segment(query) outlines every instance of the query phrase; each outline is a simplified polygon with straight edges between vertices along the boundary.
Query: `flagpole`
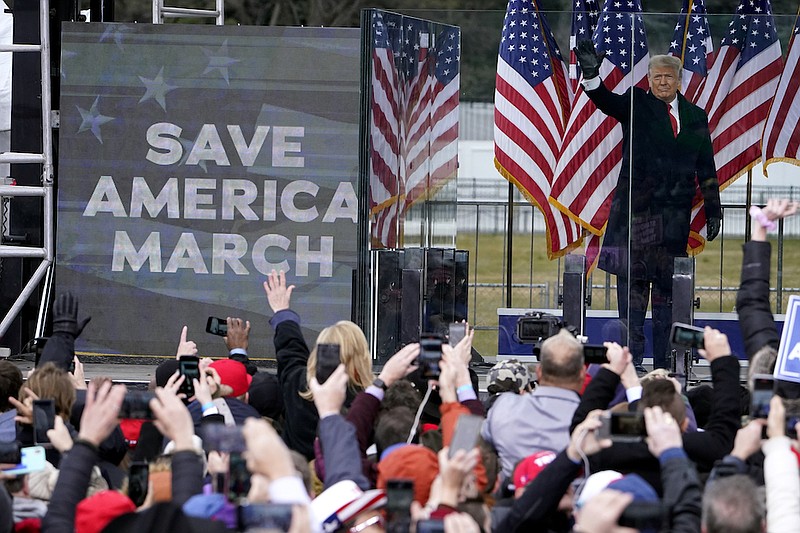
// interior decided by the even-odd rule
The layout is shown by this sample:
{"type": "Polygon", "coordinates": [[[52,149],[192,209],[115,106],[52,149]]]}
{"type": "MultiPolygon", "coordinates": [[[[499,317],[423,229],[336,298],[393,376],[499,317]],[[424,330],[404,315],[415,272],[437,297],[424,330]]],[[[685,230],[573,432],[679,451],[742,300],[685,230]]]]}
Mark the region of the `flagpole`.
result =
{"type": "Polygon", "coordinates": [[[513,183],[509,181],[508,186],[508,205],[507,236],[507,245],[506,278],[507,282],[506,287],[506,308],[512,308],[512,275],[513,269],[512,260],[513,256],[512,252],[513,248],[513,223],[514,201],[514,187],[513,183]]]}

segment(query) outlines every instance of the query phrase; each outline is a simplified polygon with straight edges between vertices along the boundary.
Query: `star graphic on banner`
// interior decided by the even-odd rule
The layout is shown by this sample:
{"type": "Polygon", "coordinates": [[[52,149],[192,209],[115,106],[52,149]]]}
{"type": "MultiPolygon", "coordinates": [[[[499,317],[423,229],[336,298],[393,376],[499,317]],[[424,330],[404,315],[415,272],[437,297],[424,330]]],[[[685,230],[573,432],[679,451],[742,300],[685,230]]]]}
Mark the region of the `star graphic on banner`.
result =
{"type": "Polygon", "coordinates": [[[141,81],[144,85],[146,89],[144,94],[139,101],[140,104],[148,100],[153,99],[166,111],[166,104],[165,97],[167,93],[179,87],[170,85],[163,80],[163,68],[162,66],[156,77],[152,79],[149,79],[142,76],[138,76],[141,81]]]}
{"type": "Polygon", "coordinates": [[[121,49],[123,48],[122,43],[124,36],[124,32],[131,30],[127,26],[119,24],[109,24],[106,28],[103,33],[100,37],[99,42],[104,42],[113,39],[117,46],[121,49]]]}
{"type": "Polygon", "coordinates": [[[102,145],[103,142],[100,127],[109,122],[115,120],[114,118],[100,114],[97,108],[99,100],[99,96],[97,96],[91,107],[88,111],[78,106],[76,106],[81,116],[82,120],[78,133],[90,130],[102,145]]]}
{"type": "Polygon", "coordinates": [[[61,78],[65,80],[67,77],[67,70],[65,66],[68,62],[69,64],[69,60],[73,59],[79,55],[76,51],[65,49],[62,48],[62,58],[60,71],[61,73],[61,78]]]}
{"type": "Polygon", "coordinates": [[[228,84],[229,84],[229,77],[228,68],[234,64],[240,62],[240,60],[229,57],[228,54],[227,40],[225,40],[217,51],[215,52],[204,48],[203,51],[209,60],[209,64],[204,71],[203,74],[207,74],[217,69],[228,84]]]}

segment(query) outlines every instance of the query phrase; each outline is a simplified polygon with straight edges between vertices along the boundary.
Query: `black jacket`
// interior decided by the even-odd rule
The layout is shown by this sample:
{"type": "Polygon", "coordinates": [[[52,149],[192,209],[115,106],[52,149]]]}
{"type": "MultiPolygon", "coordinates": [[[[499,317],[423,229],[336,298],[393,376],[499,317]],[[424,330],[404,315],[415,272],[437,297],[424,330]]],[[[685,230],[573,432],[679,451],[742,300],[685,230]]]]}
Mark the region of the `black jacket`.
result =
{"type": "MultiPolygon", "coordinates": [[[[42,532],[60,533],[74,531],[76,506],[86,495],[92,469],[98,459],[97,453],[90,447],[80,442],[76,442],[71,451],[64,456],[61,462],[59,476],[50,501],[48,511],[42,522],[42,532]]],[[[172,503],[180,507],[191,497],[202,492],[203,477],[201,457],[192,451],[181,451],[172,455],[172,503]]]]}
{"type": "Polygon", "coordinates": [[[306,372],[310,352],[302,334],[299,323],[294,312],[286,310],[275,315],[271,321],[275,330],[273,338],[278,366],[277,373],[284,401],[285,419],[283,438],[288,447],[300,453],[309,460],[314,458],[313,444],[316,436],[319,417],[314,403],[301,397],[299,393],[307,390],[306,372]]]}
{"type": "Polygon", "coordinates": [[[749,360],[759,349],[765,346],[771,346],[777,350],[780,340],[775,324],[769,300],[771,243],[759,241],[751,241],[743,244],[743,254],[741,282],[736,301],[736,306],[746,354],[749,360]]]}
{"type": "Polygon", "coordinates": [[[670,256],[686,256],[692,206],[698,184],[704,198],[706,216],[720,218],[721,214],[718,183],[707,117],[704,111],[678,94],[680,122],[680,133],[674,137],[665,103],[650,93],[636,87],[620,95],[612,92],[601,83],[600,87],[585,93],[601,111],[619,121],[623,128],[623,149],[621,169],[611,206],[599,265],[602,269],[615,274],[623,274],[627,269],[625,262],[628,239],[629,220],[632,226],[652,229],[657,226],[657,231],[632,231],[630,264],[642,261],[649,271],[655,272],[658,268],[647,263],[653,258],[662,257],[661,251],[670,256]],[[629,193],[632,200],[629,207],[629,193]]]}
{"type": "MultiPolygon", "coordinates": [[[[711,415],[703,431],[683,433],[684,450],[701,472],[709,472],[716,461],[723,458],[732,449],[735,436],[740,427],[739,376],[739,362],[735,356],[725,356],[715,360],[710,364],[713,386],[711,415]]],[[[611,469],[624,473],[637,473],[649,482],[660,494],[661,488],[658,461],[650,452],[645,442],[623,443],[618,442],[590,458],[591,470],[596,471],[611,469]]],[[[620,381],[618,375],[603,367],[590,382],[574,415],[570,432],[594,409],[606,409],[613,396],[620,381]]]]}

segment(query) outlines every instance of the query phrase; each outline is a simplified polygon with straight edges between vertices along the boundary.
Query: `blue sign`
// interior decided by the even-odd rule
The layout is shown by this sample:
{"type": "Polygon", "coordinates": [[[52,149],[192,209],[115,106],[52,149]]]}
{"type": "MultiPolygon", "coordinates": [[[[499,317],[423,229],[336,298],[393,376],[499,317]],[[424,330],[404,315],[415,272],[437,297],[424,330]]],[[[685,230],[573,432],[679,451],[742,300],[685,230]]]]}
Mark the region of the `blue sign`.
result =
{"type": "Polygon", "coordinates": [[[796,382],[800,382],[800,322],[800,296],[792,295],[789,300],[784,326],[778,351],[778,356],[774,372],[774,376],[781,379],[796,382]]]}

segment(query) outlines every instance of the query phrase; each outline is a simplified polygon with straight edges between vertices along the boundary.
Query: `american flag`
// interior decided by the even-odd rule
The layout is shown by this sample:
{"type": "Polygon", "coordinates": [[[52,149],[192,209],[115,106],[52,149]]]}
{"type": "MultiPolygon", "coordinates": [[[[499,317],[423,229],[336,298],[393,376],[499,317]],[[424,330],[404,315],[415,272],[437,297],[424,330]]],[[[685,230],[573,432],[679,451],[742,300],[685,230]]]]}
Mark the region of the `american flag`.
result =
{"type": "Polygon", "coordinates": [[[564,254],[580,243],[580,227],[548,202],[552,178],[573,93],[568,82],[568,70],[545,18],[540,12],[536,0],[510,0],[507,7],[499,51],[495,98],[495,164],[499,172],[518,187],[525,197],[539,208],[545,219],[549,258],[564,254]]]}
{"type": "MultiPolygon", "coordinates": [[[[684,0],[679,21],[677,22],[668,53],[682,59],[683,65],[682,93],[691,103],[697,103],[702,93],[714,55],[713,46],[704,0],[684,0]]],[[[701,252],[705,243],[705,212],[702,208],[703,198],[698,186],[693,203],[688,244],[689,253],[693,254],[701,252]]]]}
{"type": "Polygon", "coordinates": [[[785,64],[765,127],[762,143],[763,149],[763,172],[767,176],[767,167],[771,162],[784,161],[800,165],[800,43],[797,38],[800,33],[800,14],[796,20],[785,64]]]}
{"type": "Polygon", "coordinates": [[[405,200],[405,190],[402,178],[400,161],[401,149],[401,115],[402,99],[400,73],[396,65],[395,49],[399,63],[401,33],[398,24],[401,18],[389,15],[384,19],[384,13],[374,12],[372,23],[373,41],[371,83],[372,94],[370,116],[370,211],[372,219],[371,236],[373,246],[395,247],[397,243],[400,209],[405,200]]]}
{"type": "Polygon", "coordinates": [[[577,92],[580,76],[580,71],[574,51],[578,41],[591,38],[596,28],[599,15],[599,8],[597,0],[575,0],[573,5],[572,20],[569,48],[570,48],[569,75],[573,91],[577,92]]]}
{"type": "Polygon", "coordinates": [[[742,0],[728,27],[698,103],[708,114],[718,176],[721,190],[759,162],[761,154],[760,142],[771,101],[776,91],[782,63],[780,45],[775,28],[769,0],[742,0]]]}
{"type": "Polygon", "coordinates": [[[406,209],[420,198],[429,198],[457,174],[458,146],[460,66],[460,31],[457,27],[445,26],[437,35],[424,61],[418,68],[426,70],[417,74],[419,79],[412,87],[412,92],[420,85],[420,95],[410,94],[407,111],[412,126],[409,130],[406,189],[406,209]],[[434,71],[431,78],[429,68],[434,71]]]}
{"type": "Polygon", "coordinates": [[[437,25],[443,29],[432,43],[431,24],[424,20],[376,12],[373,16],[372,96],[370,136],[370,206],[372,217],[371,238],[374,247],[395,247],[399,245],[404,216],[410,206],[416,201],[430,196],[457,173],[457,160],[459,96],[460,31],[457,27],[437,25]]]}
{"type": "MultiPolygon", "coordinates": [[[[616,120],[599,111],[580,86],[569,120],[556,170],[550,201],[596,236],[603,234],[608,217],[611,201],[620,170],[622,155],[622,127],[616,120]]],[[[606,0],[593,39],[597,53],[606,53],[601,69],[601,76],[606,86],[613,92],[622,94],[633,85],[647,89],[648,49],[639,0],[606,0]]],[[[587,263],[592,264],[596,247],[591,254],[587,250],[587,263]]]]}
{"type": "Polygon", "coordinates": [[[683,75],[681,92],[690,102],[695,103],[703,87],[709,68],[713,61],[713,47],[704,0],[684,0],[679,21],[676,25],[673,38],[667,53],[681,59],[683,64],[683,75]]]}

